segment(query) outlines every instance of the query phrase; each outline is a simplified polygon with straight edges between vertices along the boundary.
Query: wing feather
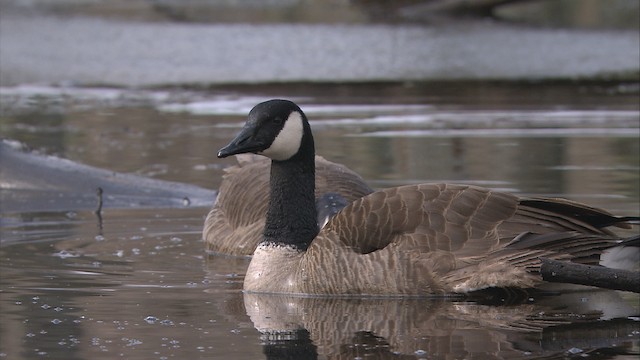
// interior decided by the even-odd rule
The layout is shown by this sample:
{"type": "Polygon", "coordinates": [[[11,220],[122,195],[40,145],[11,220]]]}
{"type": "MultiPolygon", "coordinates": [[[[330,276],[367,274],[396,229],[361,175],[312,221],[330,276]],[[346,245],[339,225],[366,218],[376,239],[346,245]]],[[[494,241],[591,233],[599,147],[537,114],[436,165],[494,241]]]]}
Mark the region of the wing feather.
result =
{"type": "Polygon", "coordinates": [[[378,191],[355,201],[346,207],[328,223],[316,240],[322,242],[324,232],[333,232],[342,244],[357,253],[364,254],[383,249],[393,243],[404,249],[403,240],[418,249],[452,251],[464,255],[468,252],[482,251],[494,247],[498,242],[496,227],[503,221],[513,216],[517,206],[517,197],[471,186],[443,184],[410,185],[378,191]]]}

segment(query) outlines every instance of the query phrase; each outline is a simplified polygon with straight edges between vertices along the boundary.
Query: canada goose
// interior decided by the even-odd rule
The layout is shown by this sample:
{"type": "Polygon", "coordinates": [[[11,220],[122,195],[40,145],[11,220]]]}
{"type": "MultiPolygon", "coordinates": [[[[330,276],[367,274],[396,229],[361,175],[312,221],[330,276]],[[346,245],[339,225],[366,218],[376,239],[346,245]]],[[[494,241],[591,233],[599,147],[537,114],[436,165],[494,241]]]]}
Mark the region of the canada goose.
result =
{"type": "MultiPolygon", "coordinates": [[[[238,256],[247,256],[252,255],[262,236],[268,204],[269,192],[269,172],[270,160],[261,156],[243,154],[236,156],[238,164],[225,169],[225,174],[215,203],[206,218],[202,234],[209,252],[238,256]]],[[[343,165],[329,161],[320,156],[315,156],[316,176],[315,180],[318,212],[318,227],[324,225],[328,218],[348,203],[373,191],[359,175],[343,165]]]]}
{"type": "Polygon", "coordinates": [[[255,153],[271,158],[269,206],[262,239],[255,251],[244,280],[244,291],[256,292],[325,295],[381,295],[410,296],[462,293],[493,287],[531,288],[543,284],[539,275],[540,257],[591,264],[596,264],[602,251],[621,239],[605,228],[609,226],[630,227],[626,221],[638,219],[616,217],[604,211],[566,200],[518,198],[514,195],[474,186],[446,184],[424,184],[403,186],[377,191],[354,201],[337,214],[319,232],[316,225],[316,208],[314,204],[314,141],[306,116],[295,103],[285,100],[271,100],[257,105],[250,111],[246,124],[237,136],[217,154],[221,158],[241,153],[255,153]]]}

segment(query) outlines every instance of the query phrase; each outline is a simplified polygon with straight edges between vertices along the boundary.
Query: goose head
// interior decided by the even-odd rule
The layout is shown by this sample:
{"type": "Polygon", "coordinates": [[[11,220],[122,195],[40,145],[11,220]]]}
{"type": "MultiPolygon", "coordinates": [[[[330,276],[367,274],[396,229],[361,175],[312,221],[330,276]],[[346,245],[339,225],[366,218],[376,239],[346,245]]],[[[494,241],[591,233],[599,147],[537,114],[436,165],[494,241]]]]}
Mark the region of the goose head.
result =
{"type": "Polygon", "coordinates": [[[220,158],[243,153],[254,153],[271,158],[269,204],[261,243],[267,244],[285,245],[300,250],[305,250],[318,232],[317,215],[315,204],[315,154],[313,138],[309,124],[302,110],[293,102],[285,100],[271,100],[256,105],[250,112],[244,126],[236,137],[217,153],[220,158]]]}
{"type": "Polygon", "coordinates": [[[275,99],[260,103],[251,110],[244,126],[237,136],[226,146],[219,150],[218,157],[223,158],[233,155],[244,153],[253,153],[266,156],[276,161],[286,161],[304,153],[314,155],[313,140],[308,122],[305,115],[299,107],[291,101],[275,99]]]}

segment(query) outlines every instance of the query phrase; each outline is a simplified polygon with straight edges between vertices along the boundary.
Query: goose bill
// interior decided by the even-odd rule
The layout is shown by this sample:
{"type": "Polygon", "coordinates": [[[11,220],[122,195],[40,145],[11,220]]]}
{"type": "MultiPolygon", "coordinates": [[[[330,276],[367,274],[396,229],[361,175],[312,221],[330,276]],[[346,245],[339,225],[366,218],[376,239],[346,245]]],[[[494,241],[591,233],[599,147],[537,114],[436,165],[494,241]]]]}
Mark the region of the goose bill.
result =
{"type": "Polygon", "coordinates": [[[266,144],[261,141],[258,141],[254,136],[254,128],[245,126],[237,136],[226,146],[219,150],[218,155],[217,153],[218,158],[225,158],[234,155],[244,153],[256,153],[262,151],[266,148],[266,144]]]}

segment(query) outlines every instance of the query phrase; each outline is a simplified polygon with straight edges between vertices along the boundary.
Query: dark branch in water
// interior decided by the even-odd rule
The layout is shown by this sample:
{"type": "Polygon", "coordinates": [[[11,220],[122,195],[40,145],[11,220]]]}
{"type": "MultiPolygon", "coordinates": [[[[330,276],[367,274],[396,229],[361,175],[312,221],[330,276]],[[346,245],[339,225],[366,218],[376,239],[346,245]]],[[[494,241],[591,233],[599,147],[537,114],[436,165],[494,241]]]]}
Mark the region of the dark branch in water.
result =
{"type": "Polygon", "coordinates": [[[103,203],[103,189],[100,187],[99,186],[96,190],[96,194],[98,199],[98,202],[96,210],[94,211],[97,215],[101,215],[103,203]]]}
{"type": "Polygon", "coordinates": [[[592,286],[609,289],[635,292],[640,294],[640,273],[635,271],[615,269],[599,266],[586,265],[543,258],[540,271],[544,281],[553,282],[567,283],[592,286]]]}
{"type": "Polygon", "coordinates": [[[98,234],[102,236],[103,228],[102,214],[103,198],[103,189],[99,186],[96,190],[96,194],[98,198],[98,202],[96,210],[94,212],[96,215],[98,219],[98,234]]]}

